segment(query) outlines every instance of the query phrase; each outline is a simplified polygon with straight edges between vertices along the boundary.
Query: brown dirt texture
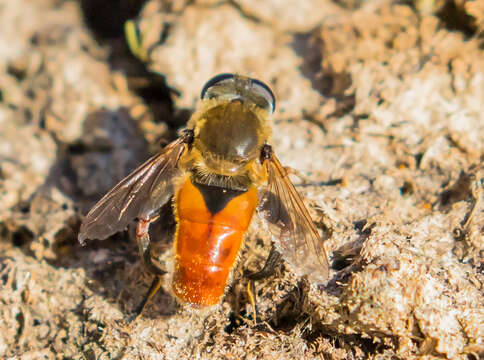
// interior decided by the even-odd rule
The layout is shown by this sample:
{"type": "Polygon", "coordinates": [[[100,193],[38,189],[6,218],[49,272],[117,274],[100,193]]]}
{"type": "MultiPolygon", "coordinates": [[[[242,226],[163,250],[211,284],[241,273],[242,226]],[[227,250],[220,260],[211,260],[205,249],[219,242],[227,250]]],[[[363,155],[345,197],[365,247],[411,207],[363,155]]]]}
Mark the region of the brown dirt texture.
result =
{"type": "MultiPolygon", "coordinates": [[[[484,353],[484,0],[416,0],[412,1],[350,0],[255,1],[171,0],[0,0],[0,358],[16,359],[479,359],[484,353]],[[178,304],[171,294],[168,280],[137,321],[128,322],[153,279],[139,261],[132,227],[104,241],[93,241],[83,248],[76,240],[82,218],[98,199],[152,153],[176,137],[198,105],[201,87],[210,77],[223,72],[241,73],[269,83],[278,99],[273,119],[273,145],[282,163],[300,171],[303,176],[292,178],[324,237],[331,264],[329,283],[317,286],[300,277],[284,262],[273,275],[255,283],[258,316],[254,318],[244,273],[261,267],[270,249],[270,239],[255,220],[249,231],[221,305],[209,310],[194,310],[178,304]],[[136,57],[129,51],[122,24],[134,18],[139,30],[136,57]]],[[[168,206],[151,232],[160,262],[168,267],[172,259],[173,216],[168,206]]]]}

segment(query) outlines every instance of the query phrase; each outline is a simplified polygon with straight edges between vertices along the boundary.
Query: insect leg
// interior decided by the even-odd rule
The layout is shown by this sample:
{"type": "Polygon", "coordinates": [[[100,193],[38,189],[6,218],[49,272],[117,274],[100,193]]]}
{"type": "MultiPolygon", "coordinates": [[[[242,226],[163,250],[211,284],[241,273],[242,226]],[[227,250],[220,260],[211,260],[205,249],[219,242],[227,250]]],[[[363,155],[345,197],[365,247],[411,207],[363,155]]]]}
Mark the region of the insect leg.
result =
{"type": "Polygon", "coordinates": [[[249,279],[247,286],[247,294],[251,305],[253,310],[253,319],[257,324],[257,309],[256,292],[254,280],[260,280],[268,277],[274,274],[275,270],[281,259],[281,255],[276,249],[273,244],[270,251],[270,252],[262,269],[258,271],[246,274],[249,279]]]}
{"type": "Polygon", "coordinates": [[[165,274],[166,272],[158,262],[151,256],[151,245],[149,235],[149,228],[150,222],[154,221],[158,217],[151,217],[153,218],[139,219],[138,222],[136,232],[136,238],[141,259],[146,267],[155,277],[148,291],[140,305],[138,306],[134,320],[139,317],[148,301],[157,293],[162,283],[161,276],[165,274]]]}
{"type": "Polygon", "coordinates": [[[262,269],[258,271],[246,274],[247,277],[251,280],[260,280],[268,277],[274,274],[276,268],[280,261],[282,257],[280,253],[276,249],[273,244],[270,251],[270,252],[262,269]]]}
{"type": "Polygon", "coordinates": [[[166,274],[166,272],[158,262],[152,257],[151,252],[151,245],[149,235],[149,227],[150,223],[157,219],[157,217],[146,219],[139,219],[138,222],[136,232],[136,238],[138,246],[139,253],[142,260],[147,269],[156,276],[160,276],[166,274]]]}
{"type": "Polygon", "coordinates": [[[156,275],[147,293],[140,304],[137,308],[135,312],[135,315],[133,319],[134,320],[140,317],[145,306],[148,302],[157,292],[161,286],[162,282],[161,277],[156,275]]]}
{"type": "Polygon", "coordinates": [[[253,319],[254,323],[257,323],[258,313],[258,311],[256,301],[256,291],[254,281],[249,279],[247,286],[247,291],[248,299],[252,307],[253,319]]]}

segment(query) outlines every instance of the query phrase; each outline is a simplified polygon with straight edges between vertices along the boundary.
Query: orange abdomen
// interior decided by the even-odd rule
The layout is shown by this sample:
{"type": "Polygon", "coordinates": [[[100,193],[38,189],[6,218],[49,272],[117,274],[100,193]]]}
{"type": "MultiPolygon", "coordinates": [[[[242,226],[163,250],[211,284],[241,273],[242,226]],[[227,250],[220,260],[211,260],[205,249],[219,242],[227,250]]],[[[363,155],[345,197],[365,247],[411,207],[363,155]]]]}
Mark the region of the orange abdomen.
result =
{"type": "Polygon", "coordinates": [[[257,203],[257,191],[255,187],[250,187],[246,192],[198,184],[194,184],[188,178],[176,196],[177,230],[175,240],[175,265],[172,288],[176,296],[183,301],[196,306],[208,306],[217,304],[224,293],[228,277],[234,264],[242,242],[243,237],[249,225],[257,203]]]}

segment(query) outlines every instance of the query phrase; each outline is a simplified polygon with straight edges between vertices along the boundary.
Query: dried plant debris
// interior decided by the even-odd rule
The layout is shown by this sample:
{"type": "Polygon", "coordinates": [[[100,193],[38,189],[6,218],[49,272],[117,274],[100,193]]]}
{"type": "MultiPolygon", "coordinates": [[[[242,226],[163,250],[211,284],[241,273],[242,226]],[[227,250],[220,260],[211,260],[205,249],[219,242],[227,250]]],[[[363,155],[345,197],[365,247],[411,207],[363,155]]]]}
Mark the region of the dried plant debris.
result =
{"type": "MultiPolygon", "coordinates": [[[[134,30],[129,45],[140,61],[136,64],[127,54],[119,25],[100,43],[85,12],[93,2],[46,0],[0,0],[0,313],[0,357],[27,359],[85,358],[236,359],[396,359],[419,358],[478,359],[484,352],[484,118],[483,1],[306,1],[296,4],[274,1],[146,1],[138,17],[130,23],[134,30]],[[157,148],[160,138],[174,135],[197,103],[201,87],[213,74],[235,72],[259,78],[271,85],[277,97],[273,144],[283,163],[302,172],[301,178],[293,178],[326,242],[332,265],[329,283],[317,286],[295,276],[288,264],[280,263],[272,276],[250,284],[245,273],[260,269],[269,252],[270,238],[255,222],[250,229],[227,292],[219,307],[201,312],[178,305],[169,292],[169,277],[142,317],[127,324],[152,280],[138,260],[132,229],[81,249],[76,240],[80,219],[99,197],[157,148]]],[[[159,261],[168,267],[172,260],[173,219],[168,208],[152,230],[159,261]]],[[[132,10],[143,2],[122,1],[132,10]]]]}

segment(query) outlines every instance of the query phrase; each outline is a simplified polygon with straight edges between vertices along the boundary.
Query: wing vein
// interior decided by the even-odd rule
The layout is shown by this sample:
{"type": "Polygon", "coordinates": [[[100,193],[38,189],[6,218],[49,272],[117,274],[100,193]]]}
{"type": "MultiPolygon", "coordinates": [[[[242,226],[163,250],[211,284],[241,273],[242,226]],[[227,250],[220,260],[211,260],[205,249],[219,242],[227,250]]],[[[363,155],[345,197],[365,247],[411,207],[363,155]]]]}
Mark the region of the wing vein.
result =
{"type": "Polygon", "coordinates": [[[104,239],[116,232],[124,229],[134,218],[148,216],[151,212],[160,208],[173,194],[173,179],[181,174],[177,164],[187,148],[181,137],[167,146],[156,155],[150,158],[120,182],[97,203],[86,216],[80,228],[79,239],[83,244],[86,239],[104,239]]]}

